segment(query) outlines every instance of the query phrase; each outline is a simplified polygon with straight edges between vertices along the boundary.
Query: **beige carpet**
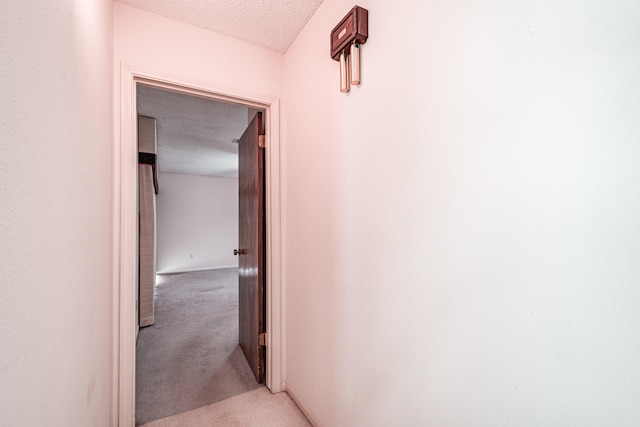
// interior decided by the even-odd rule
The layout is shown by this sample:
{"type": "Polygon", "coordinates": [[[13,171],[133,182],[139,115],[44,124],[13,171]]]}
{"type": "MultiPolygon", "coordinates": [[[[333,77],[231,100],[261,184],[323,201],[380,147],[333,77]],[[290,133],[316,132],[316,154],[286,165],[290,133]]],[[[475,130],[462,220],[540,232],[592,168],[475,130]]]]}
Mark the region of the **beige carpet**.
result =
{"type": "Polygon", "coordinates": [[[287,427],[312,426],[286,393],[273,394],[265,387],[263,387],[207,406],[145,424],[140,427],[208,427],[213,426],[246,427],[287,427]]]}

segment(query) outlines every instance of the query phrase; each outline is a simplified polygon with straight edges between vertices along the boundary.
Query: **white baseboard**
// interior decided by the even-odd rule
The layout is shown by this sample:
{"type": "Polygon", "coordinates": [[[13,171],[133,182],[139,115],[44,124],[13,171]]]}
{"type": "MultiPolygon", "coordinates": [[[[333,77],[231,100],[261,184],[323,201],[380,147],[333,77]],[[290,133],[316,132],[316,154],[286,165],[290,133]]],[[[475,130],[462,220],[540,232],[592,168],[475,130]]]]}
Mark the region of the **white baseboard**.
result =
{"type": "Polygon", "coordinates": [[[287,384],[285,390],[286,392],[314,427],[323,427],[319,422],[317,417],[312,413],[306,404],[302,401],[297,393],[287,384]]]}
{"type": "Polygon", "coordinates": [[[158,271],[156,273],[157,275],[166,274],[182,273],[191,272],[222,269],[233,268],[238,268],[238,265],[228,265],[224,266],[213,266],[196,268],[174,269],[158,271]]]}

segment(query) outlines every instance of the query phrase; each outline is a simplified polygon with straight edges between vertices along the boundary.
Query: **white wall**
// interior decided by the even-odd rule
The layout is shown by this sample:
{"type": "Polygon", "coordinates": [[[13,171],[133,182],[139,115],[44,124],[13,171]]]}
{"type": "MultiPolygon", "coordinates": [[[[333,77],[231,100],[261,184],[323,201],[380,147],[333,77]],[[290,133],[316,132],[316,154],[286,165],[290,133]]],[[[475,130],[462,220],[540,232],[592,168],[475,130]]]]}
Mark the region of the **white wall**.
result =
{"type": "Polygon", "coordinates": [[[3,3],[0,15],[0,147],[0,284],[0,426],[111,426],[111,311],[112,121],[112,1],[11,0],[3,3]]]}
{"type": "Polygon", "coordinates": [[[370,10],[370,39],[362,48],[362,84],[347,95],[339,93],[338,64],[329,58],[328,33],[354,4],[343,0],[325,0],[285,57],[284,178],[286,241],[287,386],[320,426],[430,425],[435,426],[628,426],[640,424],[640,120],[640,3],[621,0],[567,0],[390,2],[379,0],[363,0],[358,3],[370,10]]]}
{"type": "Polygon", "coordinates": [[[245,93],[252,93],[275,96],[281,96],[282,86],[283,54],[262,48],[193,26],[154,14],[116,2],[114,6],[114,41],[116,76],[116,90],[119,97],[119,73],[122,62],[152,70],[173,74],[182,79],[225,87],[231,89],[240,89],[245,93]]]}
{"type": "Polygon", "coordinates": [[[238,235],[238,179],[228,178],[170,173],[160,173],[158,179],[160,184],[157,199],[157,273],[168,273],[230,267],[237,267],[238,263],[237,257],[233,255],[233,249],[237,249],[238,235]]]}

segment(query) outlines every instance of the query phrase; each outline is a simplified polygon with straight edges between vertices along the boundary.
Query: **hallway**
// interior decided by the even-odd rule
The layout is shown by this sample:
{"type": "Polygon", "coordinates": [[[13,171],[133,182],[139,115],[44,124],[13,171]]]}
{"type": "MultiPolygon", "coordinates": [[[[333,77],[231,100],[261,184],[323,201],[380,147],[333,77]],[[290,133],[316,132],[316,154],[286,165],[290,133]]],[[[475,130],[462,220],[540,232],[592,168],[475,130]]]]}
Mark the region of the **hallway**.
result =
{"type": "Polygon", "coordinates": [[[265,386],[261,388],[194,410],[145,424],[140,427],[208,427],[213,426],[236,427],[306,427],[311,425],[286,393],[271,394],[265,386]]]}
{"type": "MultiPolygon", "coordinates": [[[[358,4],[368,10],[369,40],[360,49],[361,83],[341,93],[341,64],[331,57],[331,34],[355,3],[325,0],[291,26],[273,11],[272,2],[287,7],[319,1],[89,0],[7,0],[0,15],[0,135],[0,200],[0,278],[0,426],[131,427],[135,425],[137,226],[136,84],[161,82],[169,91],[187,88],[196,96],[221,95],[229,102],[266,109],[268,135],[263,138],[269,187],[267,268],[267,370],[272,391],[286,390],[314,425],[336,427],[385,427],[390,425],[563,427],[640,426],[640,77],[640,1],[616,0],[401,2],[366,0],[358,4]],[[226,24],[237,33],[269,27],[251,22],[249,15],[275,27],[256,43],[197,24],[226,24]],[[261,42],[281,38],[284,32],[297,33],[278,51],[261,42]],[[226,16],[214,5],[231,5],[226,16]],[[163,4],[181,17],[166,16],[163,4]],[[183,21],[185,13],[197,19],[196,23],[183,21]]],[[[167,410],[146,419],[186,410],[187,376],[197,379],[193,389],[207,389],[234,368],[232,344],[217,368],[203,364],[204,372],[181,371],[190,357],[173,356],[177,368],[155,367],[176,394],[162,401],[159,383],[150,385],[146,398],[167,410]]],[[[196,356],[192,329],[173,335],[166,349],[185,348],[196,356]]],[[[203,399],[187,405],[199,413],[214,404],[203,399]]],[[[182,258],[199,262],[198,252],[185,247],[182,258]]],[[[232,400],[264,390],[250,387],[232,400]]],[[[226,137],[229,149],[238,135],[226,137]]],[[[209,211],[188,209],[208,218],[209,211]]]]}

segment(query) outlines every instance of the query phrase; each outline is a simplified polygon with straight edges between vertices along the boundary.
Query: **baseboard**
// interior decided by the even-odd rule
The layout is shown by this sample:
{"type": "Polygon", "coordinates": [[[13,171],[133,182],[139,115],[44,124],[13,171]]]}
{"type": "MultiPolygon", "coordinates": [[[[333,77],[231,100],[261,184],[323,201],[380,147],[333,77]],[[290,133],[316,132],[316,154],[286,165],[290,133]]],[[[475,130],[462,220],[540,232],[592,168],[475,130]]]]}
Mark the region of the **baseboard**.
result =
{"type": "Polygon", "coordinates": [[[297,393],[287,384],[285,389],[284,389],[289,396],[294,402],[309,421],[314,427],[322,427],[316,416],[310,410],[306,404],[302,401],[297,393]]]}
{"type": "Polygon", "coordinates": [[[206,267],[194,268],[176,269],[157,271],[156,273],[157,275],[168,274],[180,273],[193,272],[211,270],[223,269],[234,268],[238,268],[238,265],[229,265],[225,266],[220,266],[206,267]]]}

